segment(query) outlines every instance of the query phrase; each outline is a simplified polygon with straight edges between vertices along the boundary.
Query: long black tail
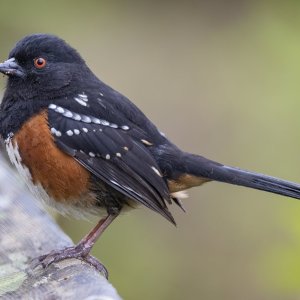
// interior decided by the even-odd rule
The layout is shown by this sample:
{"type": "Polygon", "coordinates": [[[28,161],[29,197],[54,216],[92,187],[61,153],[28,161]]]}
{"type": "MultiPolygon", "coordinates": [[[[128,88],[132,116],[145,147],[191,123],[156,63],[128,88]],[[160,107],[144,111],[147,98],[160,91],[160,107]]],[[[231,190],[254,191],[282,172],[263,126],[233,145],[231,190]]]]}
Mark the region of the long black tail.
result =
{"type": "Polygon", "coordinates": [[[295,183],[269,176],[244,170],[237,168],[223,165],[207,159],[203,157],[186,153],[183,157],[184,172],[199,177],[207,178],[216,181],[225,182],[231,184],[238,185],[274,193],[298,199],[300,199],[300,184],[295,183]]]}

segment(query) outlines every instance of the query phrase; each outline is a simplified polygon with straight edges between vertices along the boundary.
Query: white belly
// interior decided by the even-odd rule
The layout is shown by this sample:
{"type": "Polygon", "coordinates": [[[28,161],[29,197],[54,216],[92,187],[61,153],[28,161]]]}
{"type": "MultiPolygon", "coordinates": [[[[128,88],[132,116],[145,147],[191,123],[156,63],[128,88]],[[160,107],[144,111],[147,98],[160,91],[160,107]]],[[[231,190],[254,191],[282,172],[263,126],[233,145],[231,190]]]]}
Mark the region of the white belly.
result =
{"type": "MultiPolygon", "coordinates": [[[[54,208],[58,213],[65,215],[69,215],[74,217],[78,219],[88,219],[92,216],[102,216],[106,213],[103,209],[96,207],[85,208],[73,205],[67,205],[63,203],[56,201],[49,196],[46,191],[41,184],[33,184],[32,177],[28,168],[22,163],[22,159],[20,155],[18,145],[12,142],[12,138],[5,139],[6,149],[9,157],[12,164],[16,167],[18,172],[28,187],[30,191],[39,202],[48,207],[54,208]]],[[[86,196],[91,198],[91,195],[86,196]]]]}

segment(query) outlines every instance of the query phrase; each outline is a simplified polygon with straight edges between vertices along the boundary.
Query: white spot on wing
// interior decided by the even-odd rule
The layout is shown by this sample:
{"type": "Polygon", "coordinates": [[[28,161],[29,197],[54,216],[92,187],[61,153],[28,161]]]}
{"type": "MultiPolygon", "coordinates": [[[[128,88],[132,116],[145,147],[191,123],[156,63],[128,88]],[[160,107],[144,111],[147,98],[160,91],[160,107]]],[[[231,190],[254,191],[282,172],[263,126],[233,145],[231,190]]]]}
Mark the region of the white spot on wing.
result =
{"type": "Polygon", "coordinates": [[[95,124],[101,124],[101,123],[100,119],[96,118],[92,118],[92,122],[95,124]]]}
{"type": "Polygon", "coordinates": [[[88,129],[84,127],[84,128],[81,129],[86,133],[88,132],[88,129]]]}
{"type": "Polygon", "coordinates": [[[58,107],[54,104],[51,104],[47,107],[50,109],[56,109],[58,107]]]}
{"type": "Polygon", "coordinates": [[[75,113],[73,113],[73,119],[77,121],[81,121],[81,116],[79,114],[75,113]]]}
{"type": "Polygon", "coordinates": [[[141,142],[148,146],[152,146],[153,144],[150,142],[144,139],[141,139],[141,142]]]}
{"type": "Polygon", "coordinates": [[[110,155],[108,154],[104,157],[108,160],[110,159],[110,155]]]}
{"type": "Polygon", "coordinates": [[[101,124],[105,126],[109,126],[110,123],[109,122],[105,120],[101,120],[101,124]]]}
{"type": "Polygon", "coordinates": [[[92,121],[90,117],[83,115],[81,118],[82,122],[89,123],[93,122],[92,121]]]}
{"type": "Polygon", "coordinates": [[[65,113],[63,114],[65,117],[72,118],[73,117],[73,113],[71,111],[65,110],[65,113]]]}
{"type": "Polygon", "coordinates": [[[152,166],[151,168],[158,176],[162,177],[161,173],[160,172],[156,167],[152,166]]]}
{"type": "Polygon", "coordinates": [[[124,130],[129,130],[129,126],[125,125],[124,125],[120,127],[124,130]]]}
{"type": "Polygon", "coordinates": [[[74,129],[74,133],[77,135],[81,134],[79,133],[81,132],[77,129],[74,129]]]}
{"type": "Polygon", "coordinates": [[[59,113],[63,114],[65,112],[63,108],[61,107],[57,107],[56,111],[59,113]]]}
{"type": "Polygon", "coordinates": [[[79,104],[83,106],[87,106],[87,103],[83,100],[81,99],[83,98],[74,97],[74,100],[78,102],[79,104]]]}
{"type": "Polygon", "coordinates": [[[69,130],[65,133],[69,136],[73,136],[73,131],[71,130],[69,130]]]}
{"type": "Polygon", "coordinates": [[[88,102],[88,98],[86,94],[85,96],[84,92],[83,94],[78,94],[78,97],[82,100],[86,102],[88,102]]]}
{"type": "Polygon", "coordinates": [[[61,137],[62,135],[62,133],[56,129],[52,127],[50,130],[50,132],[54,135],[58,137],[61,137]]]}

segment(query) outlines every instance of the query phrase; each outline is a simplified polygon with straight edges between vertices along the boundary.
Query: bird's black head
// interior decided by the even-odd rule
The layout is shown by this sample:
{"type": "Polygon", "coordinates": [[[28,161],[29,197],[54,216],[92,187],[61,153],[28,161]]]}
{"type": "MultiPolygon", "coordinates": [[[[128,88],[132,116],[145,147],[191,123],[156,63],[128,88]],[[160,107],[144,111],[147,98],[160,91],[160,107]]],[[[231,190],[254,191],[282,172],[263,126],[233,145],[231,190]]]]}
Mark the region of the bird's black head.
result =
{"type": "Polygon", "coordinates": [[[86,75],[91,73],[85,63],[76,50],[71,47],[63,40],[55,36],[46,34],[33,34],[25,37],[17,43],[9,55],[9,59],[0,65],[0,72],[8,76],[7,93],[11,88],[15,91],[23,91],[18,96],[19,100],[23,99],[26,100],[38,97],[48,98],[49,97],[63,96],[67,94],[69,89],[75,86],[79,80],[86,77],[86,75]]]}

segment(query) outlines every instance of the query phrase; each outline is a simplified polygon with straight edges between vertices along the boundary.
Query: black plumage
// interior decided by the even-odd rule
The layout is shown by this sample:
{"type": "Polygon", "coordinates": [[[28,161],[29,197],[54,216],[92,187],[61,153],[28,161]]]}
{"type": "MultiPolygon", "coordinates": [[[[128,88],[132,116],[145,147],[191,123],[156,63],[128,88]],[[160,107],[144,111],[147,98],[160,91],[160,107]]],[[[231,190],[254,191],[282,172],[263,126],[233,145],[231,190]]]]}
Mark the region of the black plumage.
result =
{"type": "MultiPolygon", "coordinates": [[[[130,198],[134,199],[157,212],[161,214],[174,223],[175,221],[167,209],[165,202],[171,202],[170,194],[166,183],[154,158],[148,149],[131,129],[128,125],[119,125],[115,123],[111,123],[104,119],[97,118],[91,115],[84,115],[75,111],[76,105],[72,111],[60,106],[51,103],[49,106],[48,118],[49,124],[55,138],[56,143],[61,150],[71,155],[77,160],[95,176],[125,195],[130,198]]],[[[86,97],[89,109],[98,104],[86,97]]],[[[136,126],[130,122],[130,126],[136,126]]],[[[70,102],[75,101],[70,98],[70,102]]],[[[140,131],[139,136],[143,135],[140,131]]]]}
{"type": "Polygon", "coordinates": [[[6,90],[0,108],[0,135],[9,145],[13,138],[33,117],[46,111],[48,128],[52,135],[55,145],[65,154],[78,162],[91,176],[92,184],[90,188],[102,206],[106,208],[108,216],[100,221],[96,228],[74,248],[55,253],[41,259],[46,265],[69,256],[85,259],[95,266],[95,261],[87,256],[94,242],[125,205],[130,205],[129,199],[141,204],[159,213],[170,221],[176,223],[166,205],[173,201],[181,207],[181,202],[172,196],[172,192],[186,189],[213,180],[267,191],[300,199],[300,185],[268,176],[223,165],[200,156],[184,152],[167,139],[145,115],[127,98],[104,83],[96,77],[76,51],[60,38],[50,35],[38,34],[28,36],[18,42],[9,55],[9,59],[0,65],[0,71],[9,77],[6,90]]]}

